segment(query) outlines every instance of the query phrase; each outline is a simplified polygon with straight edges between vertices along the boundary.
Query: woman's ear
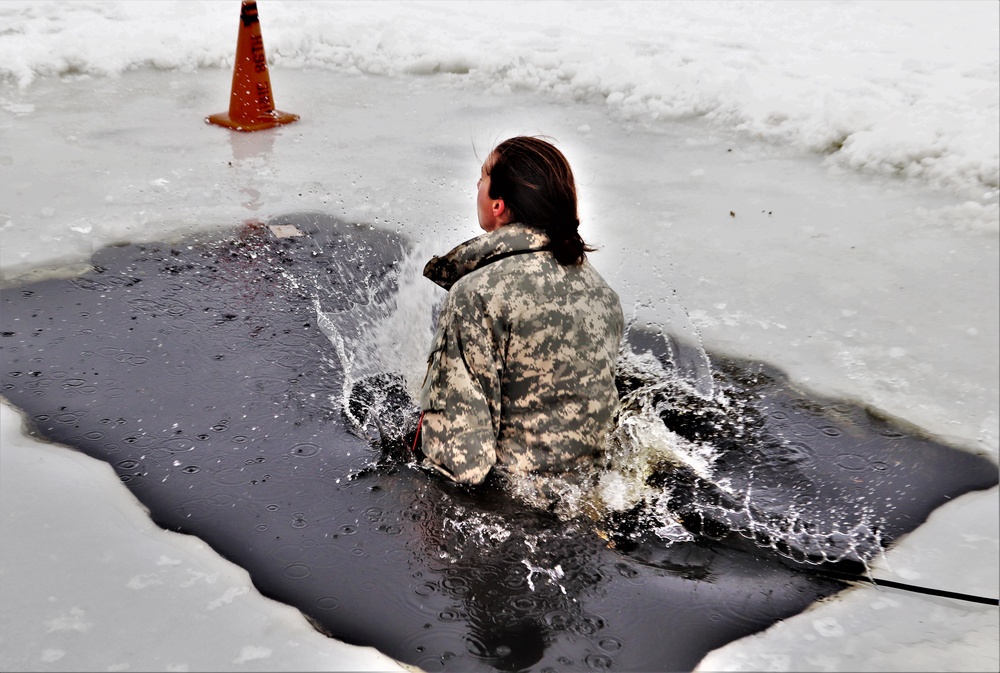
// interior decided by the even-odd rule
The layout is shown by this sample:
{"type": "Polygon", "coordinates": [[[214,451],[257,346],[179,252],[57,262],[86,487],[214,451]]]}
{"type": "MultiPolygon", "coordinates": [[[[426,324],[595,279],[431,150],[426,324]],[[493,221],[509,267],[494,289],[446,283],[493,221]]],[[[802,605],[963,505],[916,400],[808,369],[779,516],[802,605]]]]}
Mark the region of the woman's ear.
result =
{"type": "Polygon", "coordinates": [[[492,207],[493,216],[499,220],[503,224],[509,223],[510,213],[503,199],[499,197],[499,199],[494,200],[492,207]]]}

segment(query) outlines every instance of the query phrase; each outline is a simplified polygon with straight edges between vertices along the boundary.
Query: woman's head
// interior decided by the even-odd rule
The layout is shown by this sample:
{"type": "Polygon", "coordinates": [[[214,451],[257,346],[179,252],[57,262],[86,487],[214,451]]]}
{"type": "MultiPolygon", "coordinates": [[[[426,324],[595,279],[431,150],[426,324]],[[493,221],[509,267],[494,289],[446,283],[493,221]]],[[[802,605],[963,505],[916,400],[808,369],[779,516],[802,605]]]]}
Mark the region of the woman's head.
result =
{"type": "Polygon", "coordinates": [[[546,233],[551,241],[549,247],[561,264],[578,264],[584,260],[586,252],[594,249],[586,245],[578,233],[579,224],[575,183],[572,171],[564,155],[550,143],[535,137],[518,136],[501,142],[490,154],[483,166],[484,175],[478,200],[481,226],[488,230],[483,218],[497,226],[510,222],[519,222],[546,233]]]}

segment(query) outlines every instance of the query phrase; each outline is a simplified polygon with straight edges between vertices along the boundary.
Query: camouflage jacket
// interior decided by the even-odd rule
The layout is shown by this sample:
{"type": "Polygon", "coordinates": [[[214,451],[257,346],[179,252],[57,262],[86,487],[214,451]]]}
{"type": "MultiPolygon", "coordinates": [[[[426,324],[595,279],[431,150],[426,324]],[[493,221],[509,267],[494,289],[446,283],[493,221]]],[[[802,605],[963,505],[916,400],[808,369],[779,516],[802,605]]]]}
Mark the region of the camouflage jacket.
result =
{"type": "Polygon", "coordinates": [[[623,331],[623,314],[618,296],[589,263],[561,266],[550,252],[541,250],[547,243],[547,236],[516,222],[463,243],[444,256],[430,259],[423,274],[450,292],[441,309],[420,397],[423,416],[421,447],[430,464],[458,482],[480,483],[495,465],[520,475],[560,472],[592,463],[603,454],[606,427],[618,405],[614,371],[623,331]]]}

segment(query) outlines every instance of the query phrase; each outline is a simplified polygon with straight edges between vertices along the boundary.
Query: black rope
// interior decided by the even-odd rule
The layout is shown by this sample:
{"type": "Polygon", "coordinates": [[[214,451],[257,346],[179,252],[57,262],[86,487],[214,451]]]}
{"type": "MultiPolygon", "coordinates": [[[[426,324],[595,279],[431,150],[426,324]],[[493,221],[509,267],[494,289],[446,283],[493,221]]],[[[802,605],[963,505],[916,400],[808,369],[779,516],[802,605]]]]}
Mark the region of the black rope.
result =
{"type": "Polygon", "coordinates": [[[477,270],[502,259],[516,255],[524,254],[528,254],[548,251],[548,246],[536,249],[525,249],[511,250],[495,254],[487,257],[483,259],[477,264],[473,270],[477,270]]]}
{"type": "Polygon", "coordinates": [[[994,606],[1000,605],[1000,599],[979,596],[930,588],[882,579],[874,579],[867,576],[850,574],[837,571],[816,568],[812,572],[832,578],[852,582],[861,582],[877,586],[890,587],[923,594],[938,596],[994,606]]]}

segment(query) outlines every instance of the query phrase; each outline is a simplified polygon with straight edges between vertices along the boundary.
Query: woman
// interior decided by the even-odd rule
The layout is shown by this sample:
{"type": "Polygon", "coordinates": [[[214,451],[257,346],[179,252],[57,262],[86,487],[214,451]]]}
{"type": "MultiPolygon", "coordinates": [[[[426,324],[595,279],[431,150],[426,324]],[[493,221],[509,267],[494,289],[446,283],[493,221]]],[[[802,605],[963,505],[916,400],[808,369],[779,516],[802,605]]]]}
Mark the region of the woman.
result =
{"type": "Polygon", "coordinates": [[[534,137],[514,137],[498,145],[484,162],[478,186],[477,208],[480,227],[487,232],[428,262],[423,274],[450,292],[442,307],[421,392],[421,447],[427,463],[459,483],[478,484],[495,468],[519,476],[560,473],[594,465],[602,455],[607,424],[618,406],[614,372],[623,330],[623,316],[619,298],[589,263],[585,253],[592,250],[579,235],[575,184],[571,168],[562,153],[549,143],[534,137]]]}

